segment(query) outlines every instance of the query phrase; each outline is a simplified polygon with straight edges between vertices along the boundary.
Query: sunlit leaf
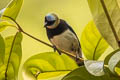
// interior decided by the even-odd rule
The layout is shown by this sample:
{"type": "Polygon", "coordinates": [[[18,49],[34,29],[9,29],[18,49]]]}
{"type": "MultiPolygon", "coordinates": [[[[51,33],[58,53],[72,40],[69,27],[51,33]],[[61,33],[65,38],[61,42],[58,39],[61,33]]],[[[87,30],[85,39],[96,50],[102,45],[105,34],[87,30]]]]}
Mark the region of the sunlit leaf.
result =
{"type": "Polygon", "coordinates": [[[103,76],[105,74],[104,71],[104,62],[102,61],[94,61],[90,60],[86,60],[84,61],[85,67],[86,68],[88,72],[95,76],[103,76]]]}
{"type": "Polygon", "coordinates": [[[0,35],[0,66],[4,63],[4,59],[5,51],[5,45],[3,37],[0,35]]]}
{"type": "MultiPolygon", "coordinates": [[[[17,16],[21,8],[23,1],[24,0],[12,0],[6,8],[3,14],[4,15],[8,16],[14,19],[16,19],[17,16]]],[[[2,16],[2,18],[3,18],[3,17],[2,16]]]]}
{"type": "Polygon", "coordinates": [[[17,80],[18,73],[19,67],[21,61],[22,53],[21,43],[22,39],[22,34],[21,33],[17,33],[16,36],[12,36],[5,38],[5,48],[6,46],[5,51],[5,65],[7,66],[8,64],[7,78],[7,79],[12,80],[17,80]],[[10,52],[12,44],[12,42],[13,44],[13,48],[12,51],[11,56],[10,56],[10,52]],[[15,38],[15,42],[13,43],[13,39],[15,38]],[[9,64],[8,62],[8,58],[10,60],[10,62],[9,64]],[[10,59],[9,58],[10,57],[10,59]]]}
{"type": "MultiPolygon", "coordinates": [[[[111,28],[108,22],[108,20],[105,14],[102,6],[100,0],[88,0],[88,3],[94,19],[95,23],[97,26],[97,27],[101,34],[105,39],[114,49],[118,49],[119,47],[118,48],[118,43],[116,41],[115,36],[114,36],[111,28]]],[[[120,15],[120,10],[116,1],[117,0],[104,0],[106,6],[109,14],[111,18],[112,22],[117,33],[117,35],[120,28],[119,25],[120,27],[120,17],[119,13],[120,15]]],[[[118,36],[119,37],[120,39],[120,36],[118,36]]]]}
{"type": "MultiPolygon", "coordinates": [[[[58,71],[56,72],[48,72],[40,74],[37,78],[37,80],[50,79],[51,78],[52,79],[56,79],[54,78],[59,77],[59,80],[63,79],[61,78],[63,77],[71,71],[64,71],[60,72],[62,71],[58,71]]],[[[57,80],[58,80],[58,79],[57,78],[57,80]]]]}
{"type": "MultiPolygon", "coordinates": [[[[88,72],[87,71],[84,66],[81,67],[75,70],[68,74],[67,73],[67,77],[66,75],[62,80],[119,80],[119,78],[111,76],[109,73],[107,73],[102,76],[94,76],[88,72]]],[[[103,70],[107,71],[109,69],[106,68],[103,70]]]]}
{"type": "Polygon", "coordinates": [[[120,77],[120,68],[118,67],[116,67],[115,70],[115,71],[120,77]]]}
{"type": "Polygon", "coordinates": [[[14,25],[7,21],[1,21],[0,24],[0,32],[4,30],[5,30],[5,28],[9,26],[13,27],[14,25]]]}
{"type": "Polygon", "coordinates": [[[23,71],[23,76],[25,80],[26,76],[28,78],[30,78],[30,80],[33,80],[37,78],[39,80],[43,79],[47,79],[56,77],[60,76],[65,75],[71,71],[79,67],[77,65],[74,61],[75,60],[73,60],[66,55],[65,54],[59,55],[58,53],[48,52],[46,53],[41,53],[37,55],[33,56],[27,60],[24,64],[23,71]]]}
{"type": "Polygon", "coordinates": [[[102,38],[95,25],[93,21],[90,21],[86,26],[83,32],[82,31],[81,43],[82,49],[84,54],[87,59],[94,60],[98,60],[100,56],[101,56],[108,47],[108,45],[106,41],[102,38]]]}

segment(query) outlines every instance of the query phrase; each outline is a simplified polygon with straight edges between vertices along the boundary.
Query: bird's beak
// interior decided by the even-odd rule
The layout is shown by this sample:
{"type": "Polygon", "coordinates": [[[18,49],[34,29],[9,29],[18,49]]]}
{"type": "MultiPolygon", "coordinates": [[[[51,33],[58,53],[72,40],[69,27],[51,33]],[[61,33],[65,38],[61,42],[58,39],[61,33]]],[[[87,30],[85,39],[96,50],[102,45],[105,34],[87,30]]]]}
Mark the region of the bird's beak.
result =
{"type": "Polygon", "coordinates": [[[44,27],[47,27],[47,22],[45,22],[44,27]]]}

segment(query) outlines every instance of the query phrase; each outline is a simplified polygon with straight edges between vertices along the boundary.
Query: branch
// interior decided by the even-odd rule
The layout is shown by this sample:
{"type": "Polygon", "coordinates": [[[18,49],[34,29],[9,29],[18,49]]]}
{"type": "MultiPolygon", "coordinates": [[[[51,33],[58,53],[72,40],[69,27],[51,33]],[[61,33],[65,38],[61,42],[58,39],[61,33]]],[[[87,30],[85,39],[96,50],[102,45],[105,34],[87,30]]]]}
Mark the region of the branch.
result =
{"type": "Polygon", "coordinates": [[[120,41],[118,37],[117,33],[113,24],[109,14],[105,4],[104,0],[100,0],[104,11],[108,20],[109,23],[112,30],[113,34],[114,35],[119,47],[120,47],[120,41]]]}
{"type": "MultiPolygon", "coordinates": [[[[18,23],[12,18],[8,16],[3,15],[3,16],[8,18],[12,20],[14,22],[15,22],[18,27],[18,30],[28,36],[39,42],[44,44],[45,45],[50,47],[54,49],[54,46],[47,43],[35,37],[24,31],[18,23]]],[[[59,51],[70,56],[74,58],[76,58],[76,55],[70,53],[60,49],[56,49],[59,51]]],[[[83,58],[79,58],[79,59],[82,63],[84,60],[83,58]]]]}
{"type": "Polygon", "coordinates": [[[16,37],[18,32],[17,32],[14,37],[11,47],[10,52],[8,59],[7,65],[5,73],[5,80],[7,80],[7,73],[10,61],[12,53],[12,52],[14,45],[16,37]]]}

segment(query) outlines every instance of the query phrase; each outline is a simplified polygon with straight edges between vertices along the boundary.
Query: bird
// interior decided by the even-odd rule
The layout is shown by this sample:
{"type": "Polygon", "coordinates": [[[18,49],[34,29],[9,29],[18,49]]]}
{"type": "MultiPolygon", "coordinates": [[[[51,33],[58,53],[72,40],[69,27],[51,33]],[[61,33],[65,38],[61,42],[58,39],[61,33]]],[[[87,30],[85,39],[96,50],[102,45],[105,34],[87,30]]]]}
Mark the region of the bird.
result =
{"type": "Polygon", "coordinates": [[[52,44],[54,47],[54,51],[55,51],[57,50],[60,55],[61,55],[61,52],[58,50],[57,49],[60,49],[75,55],[76,56],[76,60],[79,60],[77,59],[82,58],[82,54],[80,42],[75,32],[69,24],[64,20],[59,18],[57,14],[53,13],[48,13],[45,17],[44,24],[45,29],[46,27],[46,33],[49,40],[52,44]]]}

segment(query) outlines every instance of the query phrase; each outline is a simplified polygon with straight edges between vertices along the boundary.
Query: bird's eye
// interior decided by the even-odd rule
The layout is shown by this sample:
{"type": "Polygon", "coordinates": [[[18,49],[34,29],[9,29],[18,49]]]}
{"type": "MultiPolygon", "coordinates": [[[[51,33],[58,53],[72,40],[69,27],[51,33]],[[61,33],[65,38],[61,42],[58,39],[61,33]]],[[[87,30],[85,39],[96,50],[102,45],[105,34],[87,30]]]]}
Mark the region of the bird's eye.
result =
{"type": "Polygon", "coordinates": [[[49,26],[53,25],[55,23],[55,19],[54,21],[48,21],[47,24],[49,26]]]}
{"type": "Polygon", "coordinates": [[[44,26],[50,26],[54,24],[56,20],[52,20],[52,18],[46,17],[45,16],[45,21],[46,25],[44,26]]]}

